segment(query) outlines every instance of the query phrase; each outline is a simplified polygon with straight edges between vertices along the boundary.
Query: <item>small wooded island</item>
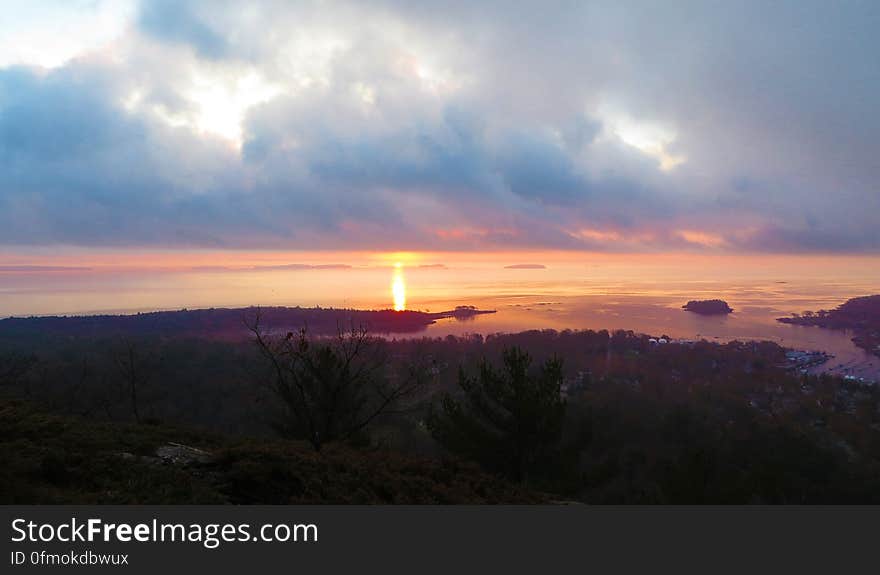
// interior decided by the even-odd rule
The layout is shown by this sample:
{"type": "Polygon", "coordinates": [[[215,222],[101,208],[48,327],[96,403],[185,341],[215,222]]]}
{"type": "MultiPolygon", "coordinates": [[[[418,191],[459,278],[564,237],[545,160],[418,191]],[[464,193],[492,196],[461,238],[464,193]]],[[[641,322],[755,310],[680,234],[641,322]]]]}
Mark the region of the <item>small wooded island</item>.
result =
{"type": "Polygon", "coordinates": [[[683,306],[682,309],[703,315],[715,315],[728,314],[733,312],[733,310],[724,300],[718,299],[712,299],[710,300],[692,300],[683,306]]]}

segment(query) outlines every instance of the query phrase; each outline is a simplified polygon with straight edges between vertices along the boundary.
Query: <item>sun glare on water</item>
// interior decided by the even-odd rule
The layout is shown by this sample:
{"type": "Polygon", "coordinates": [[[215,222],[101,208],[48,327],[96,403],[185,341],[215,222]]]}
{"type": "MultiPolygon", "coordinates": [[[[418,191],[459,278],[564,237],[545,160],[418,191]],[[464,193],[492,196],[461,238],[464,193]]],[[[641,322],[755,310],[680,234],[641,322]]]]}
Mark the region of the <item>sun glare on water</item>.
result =
{"type": "Polygon", "coordinates": [[[392,292],[394,309],[396,311],[404,311],[406,308],[406,288],[402,270],[402,266],[399,262],[395,264],[393,279],[391,288],[392,292]]]}

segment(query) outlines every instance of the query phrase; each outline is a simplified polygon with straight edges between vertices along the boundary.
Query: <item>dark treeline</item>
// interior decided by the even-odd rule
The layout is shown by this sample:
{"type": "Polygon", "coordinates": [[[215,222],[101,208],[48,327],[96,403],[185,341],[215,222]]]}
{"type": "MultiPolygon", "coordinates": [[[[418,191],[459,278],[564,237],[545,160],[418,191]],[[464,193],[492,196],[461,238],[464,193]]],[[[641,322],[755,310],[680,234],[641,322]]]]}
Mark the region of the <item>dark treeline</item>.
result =
{"type": "Polygon", "coordinates": [[[406,457],[470,461],[494,475],[553,498],[598,503],[874,503],[880,498],[880,395],[875,389],[827,376],[809,376],[788,370],[783,349],[772,343],[654,343],[648,336],[622,331],[534,331],[505,335],[385,340],[354,330],[327,338],[301,333],[260,332],[260,340],[231,341],[151,335],[136,337],[35,337],[4,342],[0,348],[0,385],[5,396],[21,399],[54,413],[155,428],[174,426],[269,442],[281,437],[320,449],[337,444],[366,453],[396,453],[406,457]]]}
{"type": "Polygon", "coordinates": [[[0,342],[10,343],[49,338],[143,337],[147,335],[169,337],[196,337],[203,339],[238,341],[248,338],[250,331],[247,324],[260,314],[263,319],[263,328],[268,331],[284,332],[306,327],[312,335],[334,335],[341,326],[352,325],[362,326],[375,334],[419,333],[440,319],[454,318],[458,320],[466,320],[482,314],[495,313],[494,310],[480,310],[473,306],[459,306],[454,309],[440,312],[348,309],[342,308],[298,307],[270,307],[187,309],[129,314],[14,317],[0,319],[0,342]]]}
{"type": "Polygon", "coordinates": [[[246,323],[259,313],[264,315],[267,329],[281,330],[296,329],[307,325],[311,333],[325,335],[336,333],[339,326],[353,324],[364,326],[374,333],[409,333],[421,331],[440,317],[446,317],[454,312],[429,313],[418,311],[364,310],[333,308],[274,307],[264,308],[251,307],[247,308],[218,308],[148,312],[135,314],[26,317],[11,317],[0,320],[0,341],[11,341],[44,337],[138,337],[146,335],[169,337],[192,337],[238,341],[246,338],[249,334],[246,323]]]}

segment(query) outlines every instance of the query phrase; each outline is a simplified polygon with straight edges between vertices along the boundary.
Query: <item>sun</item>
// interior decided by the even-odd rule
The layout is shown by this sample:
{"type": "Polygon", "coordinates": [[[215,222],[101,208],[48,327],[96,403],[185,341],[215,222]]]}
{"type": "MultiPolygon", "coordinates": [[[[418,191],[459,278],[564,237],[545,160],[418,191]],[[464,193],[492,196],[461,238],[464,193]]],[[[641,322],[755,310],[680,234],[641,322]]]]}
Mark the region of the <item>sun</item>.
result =
{"type": "Polygon", "coordinates": [[[406,308],[406,288],[402,270],[402,266],[400,263],[396,263],[394,267],[394,273],[391,287],[393,299],[394,311],[404,311],[406,308]]]}

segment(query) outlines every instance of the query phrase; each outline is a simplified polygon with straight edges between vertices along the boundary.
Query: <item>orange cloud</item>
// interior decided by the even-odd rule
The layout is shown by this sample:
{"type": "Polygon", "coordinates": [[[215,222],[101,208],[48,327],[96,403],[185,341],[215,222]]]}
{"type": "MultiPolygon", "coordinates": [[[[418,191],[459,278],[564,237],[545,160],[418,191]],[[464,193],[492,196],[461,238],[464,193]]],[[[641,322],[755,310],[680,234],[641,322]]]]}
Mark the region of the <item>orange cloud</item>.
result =
{"type": "Polygon", "coordinates": [[[675,232],[675,237],[676,236],[691,244],[695,244],[706,247],[716,248],[725,246],[728,242],[722,236],[702,231],[692,230],[679,230],[675,232]]]}
{"type": "Polygon", "coordinates": [[[585,228],[571,233],[571,235],[580,239],[604,242],[620,241],[621,237],[619,233],[613,230],[609,231],[595,229],[585,228]]]}

